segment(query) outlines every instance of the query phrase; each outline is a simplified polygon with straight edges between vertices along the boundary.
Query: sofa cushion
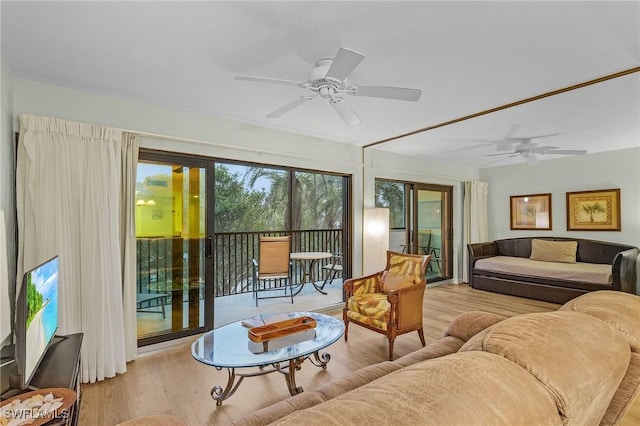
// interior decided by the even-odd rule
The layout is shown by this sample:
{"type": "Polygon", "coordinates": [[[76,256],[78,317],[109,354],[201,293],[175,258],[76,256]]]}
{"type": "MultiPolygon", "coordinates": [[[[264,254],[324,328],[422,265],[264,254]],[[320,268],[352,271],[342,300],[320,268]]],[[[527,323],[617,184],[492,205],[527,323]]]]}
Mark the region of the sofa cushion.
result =
{"type": "Polygon", "coordinates": [[[525,314],[505,319],[475,336],[462,346],[461,351],[483,351],[502,356],[526,370],[548,389],[556,402],[558,411],[567,425],[593,424],[594,419],[600,420],[604,415],[629,365],[631,354],[628,343],[621,334],[596,318],[578,312],[560,311],[556,312],[525,314]]]}
{"type": "Polygon", "coordinates": [[[610,287],[613,280],[611,265],[582,263],[567,263],[538,261],[526,258],[505,256],[495,256],[475,261],[474,270],[481,274],[485,271],[489,271],[491,276],[510,276],[525,281],[536,282],[536,278],[547,284],[557,280],[561,286],[568,286],[568,282],[575,283],[575,288],[588,288],[594,284],[601,286],[606,285],[610,287]]]}
{"type": "Polygon", "coordinates": [[[535,260],[548,262],[571,263],[576,263],[577,241],[549,241],[537,239],[531,239],[531,252],[530,259],[535,260]]]}
{"type": "Polygon", "coordinates": [[[406,367],[330,400],[320,405],[290,414],[273,424],[335,425],[364,424],[369,418],[369,424],[418,425],[442,425],[446,419],[446,424],[457,425],[489,424],[496,425],[536,424],[555,425],[562,424],[552,397],[529,373],[501,357],[489,353],[476,352],[472,353],[459,353],[426,361],[406,367]],[[472,401],[483,401],[490,398],[490,403],[472,403],[472,401]],[[526,404],[522,403],[522,395],[526,395],[526,404]]]}
{"type": "Polygon", "coordinates": [[[411,352],[397,359],[393,362],[403,367],[427,360],[444,356],[457,352],[463,344],[465,342],[458,338],[451,336],[446,336],[431,344],[411,352]]]}
{"type": "Polygon", "coordinates": [[[640,300],[637,296],[626,293],[615,291],[603,291],[588,293],[571,300],[562,306],[559,310],[564,311],[566,310],[585,313],[603,321],[623,334],[627,340],[633,352],[640,353],[640,300]]]}

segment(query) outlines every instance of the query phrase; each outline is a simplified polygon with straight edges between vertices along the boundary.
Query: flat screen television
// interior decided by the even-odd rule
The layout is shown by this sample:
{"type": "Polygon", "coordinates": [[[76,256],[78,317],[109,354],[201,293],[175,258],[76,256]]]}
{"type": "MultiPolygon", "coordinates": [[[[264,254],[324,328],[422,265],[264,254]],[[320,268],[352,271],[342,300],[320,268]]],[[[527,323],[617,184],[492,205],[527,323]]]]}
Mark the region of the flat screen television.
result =
{"type": "Polygon", "coordinates": [[[59,258],[55,256],[24,274],[23,283],[16,301],[15,348],[15,355],[20,383],[20,389],[30,388],[30,383],[37,368],[43,358],[55,335],[58,325],[58,288],[59,258]]]}

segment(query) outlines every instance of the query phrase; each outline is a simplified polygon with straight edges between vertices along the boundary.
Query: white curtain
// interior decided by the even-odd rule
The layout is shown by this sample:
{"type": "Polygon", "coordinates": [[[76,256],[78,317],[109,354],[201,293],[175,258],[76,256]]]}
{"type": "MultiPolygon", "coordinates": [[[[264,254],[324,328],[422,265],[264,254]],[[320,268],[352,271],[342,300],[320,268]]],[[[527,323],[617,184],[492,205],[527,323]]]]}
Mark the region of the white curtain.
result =
{"type": "Polygon", "coordinates": [[[122,152],[122,179],[123,185],[121,195],[121,232],[123,292],[126,360],[131,361],[137,357],[137,323],[136,300],[136,246],[135,223],[135,203],[136,174],[138,158],[139,136],[125,132],[122,139],[123,143],[122,152]]]}
{"type": "Polygon", "coordinates": [[[468,181],[464,183],[464,192],[463,209],[464,213],[463,232],[463,281],[469,283],[468,269],[469,259],[468,257],[467,244],[487,241],[489,236],[488,227],[488,183],[479,181],[468,181]]]}
{"type": "Polygon", "coordinates": [[[124,279],[123,273],[130,274],[131,264],[124,259],[132,254],[123,237],[130,229],[124,230],[134,218],[123,221],[122,217],[129,206],[123,206],[123,195],[129,193],[130,182],[124,182],[125,177],[135,179],[135,172],[126,174],[123,169],[131,166],[133,150],[137,153],[136,139],[124,138],[121,130],[46,117],[21,115],[16,176],[19,239],[18,252],[18,277],[26,270],[55,255],[60,258],[59,323],[58,334],[84,333],[82,349],[82,382],[94,382],[126,371],[126,354],[123,303],[123,287],[131,278],[124,279]]]}

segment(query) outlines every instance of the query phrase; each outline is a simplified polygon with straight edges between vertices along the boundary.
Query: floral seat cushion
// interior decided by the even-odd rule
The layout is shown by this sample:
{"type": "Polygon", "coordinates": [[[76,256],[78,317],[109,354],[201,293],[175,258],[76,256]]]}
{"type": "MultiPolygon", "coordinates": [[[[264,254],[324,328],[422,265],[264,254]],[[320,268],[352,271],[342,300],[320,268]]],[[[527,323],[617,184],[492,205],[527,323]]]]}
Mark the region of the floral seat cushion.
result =
{"type": "Polygon", "coordinates": [[[386,331],[390,313],[390,304],[387,299],[387,295],[383,293],[369,293],[371,294],[355,295],[348,299],[347,304],[347,316],[351,319],[368,325],[386,331]]]}

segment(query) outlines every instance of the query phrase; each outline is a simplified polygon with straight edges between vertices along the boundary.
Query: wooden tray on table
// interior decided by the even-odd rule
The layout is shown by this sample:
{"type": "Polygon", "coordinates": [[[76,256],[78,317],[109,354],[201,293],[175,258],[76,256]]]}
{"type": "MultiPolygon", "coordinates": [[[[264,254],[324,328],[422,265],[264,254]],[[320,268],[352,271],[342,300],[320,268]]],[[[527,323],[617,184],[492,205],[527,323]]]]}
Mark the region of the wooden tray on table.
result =
{"type": "Polygon", "coordinates": [[[254,342],[262,342],[300,332],[316,327],[316,320],[308,316],[303,316],[261,326],[253,327],[248,330],[249,339],[254,342]]]}

